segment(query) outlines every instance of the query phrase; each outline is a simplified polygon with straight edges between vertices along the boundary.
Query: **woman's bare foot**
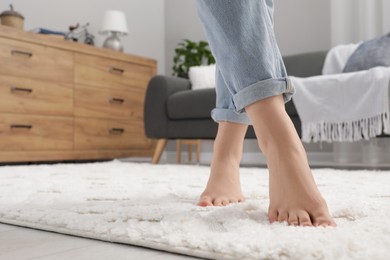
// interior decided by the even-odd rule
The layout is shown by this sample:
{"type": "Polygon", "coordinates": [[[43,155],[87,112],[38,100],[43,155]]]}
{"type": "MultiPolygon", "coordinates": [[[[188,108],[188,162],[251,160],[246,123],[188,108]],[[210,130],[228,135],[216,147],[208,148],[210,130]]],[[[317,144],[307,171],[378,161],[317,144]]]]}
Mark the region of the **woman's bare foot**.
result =
{"type": "Polygon", "coordinates": [[[247,125],[238,124],[226,122],[220,122],[219,124],[217,137],[214,143],[214,151],[209,180],[206,189],[201,195],[198,205],[203,207],[210,206],[225,206],[231,203],[235,203],[243,201],[244,197],[241,190],[239,171],[240,160],[242,156],[243,142],[247,129],[247,125]]]}
{"type": "Polygon", "coordinates": [[[305,152],[303,149],[295,150],[284,146],[281,151],[274,150],[268,153],[268,161],[270,176],[270,194],[269,219],[271,223],[276,222],[287,222],[291,225],[312,226],[336,226],[329,213],[327,205],[317,187],[306,159],[305,152]]]}
{"type": "Polygon", "coordinates": [[[221,160],[213,159],[209,180],[205,191],[201,194],[199,203],[197,204],[200,206],[225,206],[232,203],[237,203],[243,201],[244,197],[241,190],[239,171],[239,163],[238,165],[234,162],[226,160],[221,160]]]}
{"type": "Polygon", "coordinates": [[[260,147],[266,157],[270,174],[270,195],[269,218],[270,222],[282,222],[287,221],[290,225],[315,226],[336,226],[329,213],[326,202],[322,197],[316,185],[308,164],[305,150],[293,125],[285,110],[282,96],[275,96],[257,102],[247,107],[246,110],[253,124],[260,147]]]}

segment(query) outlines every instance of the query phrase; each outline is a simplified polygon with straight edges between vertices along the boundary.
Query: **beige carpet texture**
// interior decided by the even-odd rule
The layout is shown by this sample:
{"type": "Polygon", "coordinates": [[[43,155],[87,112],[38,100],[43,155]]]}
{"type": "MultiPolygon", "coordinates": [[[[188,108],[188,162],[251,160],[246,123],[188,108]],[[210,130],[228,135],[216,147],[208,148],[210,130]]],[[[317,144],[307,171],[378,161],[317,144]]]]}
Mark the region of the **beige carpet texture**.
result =
{"type": "Polygon", "coordinates": [[[154,165],[115,161],[99,163],[16,166],[0,166],[0,222],[107,241],[136,245],[211,259],[363,259],[388,260],[390,253],[390,171],[348,171],[328,169],[315,169],[313,173],[321,191],[328,202],[331,213],[338,225],[338,228],[291,227],[284,223],[269,224],[267,214],[269,200],[268,193],[268,173],[266,169],[254,168],[241,168],[241,180],[246,201],[225,207],[214,207],[202,208],[195,205],[207,181],[210,167],[183,165],[154,165]]]}

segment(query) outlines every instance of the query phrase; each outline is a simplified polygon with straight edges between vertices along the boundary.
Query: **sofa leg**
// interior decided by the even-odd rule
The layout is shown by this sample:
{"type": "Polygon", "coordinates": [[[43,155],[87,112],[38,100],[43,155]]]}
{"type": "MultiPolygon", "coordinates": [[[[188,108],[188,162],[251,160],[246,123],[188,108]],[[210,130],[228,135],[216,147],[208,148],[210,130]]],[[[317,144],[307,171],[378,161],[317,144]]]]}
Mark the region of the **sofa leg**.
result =
{"type": "Polygon", "coordinates": [[[158,164],[160,160],[162,154],[165,148],[168,141],[168,139],[159,139],[156,146],[154,154],[152,160],[152,164],[158,164]]]}

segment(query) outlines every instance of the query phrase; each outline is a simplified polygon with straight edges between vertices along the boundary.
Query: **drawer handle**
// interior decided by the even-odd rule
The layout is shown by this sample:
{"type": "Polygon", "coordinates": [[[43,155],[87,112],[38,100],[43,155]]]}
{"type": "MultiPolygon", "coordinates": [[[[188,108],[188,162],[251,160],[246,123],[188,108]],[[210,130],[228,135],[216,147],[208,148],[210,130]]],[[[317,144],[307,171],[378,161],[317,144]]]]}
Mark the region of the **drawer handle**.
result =
{"type": "Polygon", "coordinates": [[[9,127],[12,129],[22,129],[31,130],[33,126],[31,125],[22,125],[14,124],[9,127]]]}
{"type": "Polygon", "coordinates": [[[23,88],[12,86],[11,87],[11,92],[14,93],[19,93],[17,92],[22,93],[31,94],[33,91],[33,89],[27,88],[23,88]]]}
{"type": "Polygon", "coordinates": [[[110,98],[109,103],[114,104],[119,104],[119,105],[123,104],[125,100],[120,98],[110,98]]]}
{"type": "Polygon", "coordinates": [[[110,73],[117,74],[121,75],[124,74],[125,70],[120,68],[113,67],[112,66],[109,70],[110,73]]]}
{"type": "Polygon", "coordinates": [[[11,55],[16,56],[21,56],[25,57],[30,58],[33,56],[33,53],[25,51],[15,50],[11,50],[11,55]]]}
{"type": "Polygon", "coordinates": [[[109,133],[112,135],[120,135],[124,133],[125,131],[124,129],[120,128],[111,128],[110,130],[109,128],[109,133]]]}

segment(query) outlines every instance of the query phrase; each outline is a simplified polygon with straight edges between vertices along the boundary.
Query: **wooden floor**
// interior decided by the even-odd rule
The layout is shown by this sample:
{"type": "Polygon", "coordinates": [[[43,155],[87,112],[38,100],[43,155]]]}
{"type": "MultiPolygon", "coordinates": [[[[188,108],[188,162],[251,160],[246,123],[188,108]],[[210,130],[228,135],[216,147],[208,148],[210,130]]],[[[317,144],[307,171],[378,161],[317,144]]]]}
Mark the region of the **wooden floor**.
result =
{"type": "Polygon", "coordinates": [[[143,248],[126,245],[116,244],[88,239],[64,235],[48,232],[8,225],[0,224],[0,260],[28,260],[32,259],[47,260],[66,260],[70,259],[75,260],[87,260],[91,259],[96,260],[136,260],[140,259],[145,260],[187,260],[195,258],[179,255],[143,248]]]}

